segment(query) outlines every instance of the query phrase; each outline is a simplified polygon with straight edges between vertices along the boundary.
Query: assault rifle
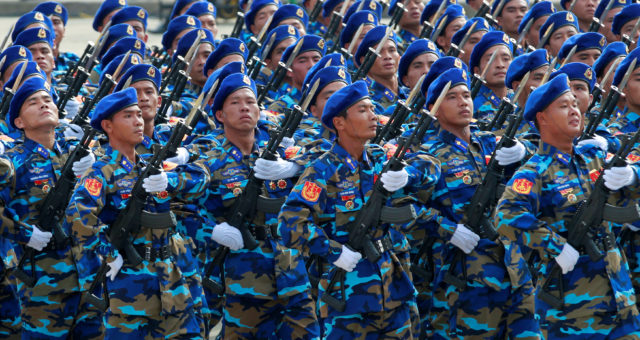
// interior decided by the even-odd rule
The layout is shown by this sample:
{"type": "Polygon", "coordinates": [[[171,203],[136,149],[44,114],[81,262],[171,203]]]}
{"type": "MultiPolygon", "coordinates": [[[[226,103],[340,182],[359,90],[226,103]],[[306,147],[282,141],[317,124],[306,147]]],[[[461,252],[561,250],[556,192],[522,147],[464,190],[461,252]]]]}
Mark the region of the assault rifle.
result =
{"type": "Polygon", "coordinates": [[[490,123],[485,127],[481,127],[481,129],[487,131],[491,131],[495,129],[500,129],[503,125],[507,117],[516,111],[516,105],[518,105],[518,100],[527,83],[530,76],[530,71],[525,74],[520,83],[512,100],[507,97],[504,97],[501,102],[496,113],[490,123]]]}
{"type": "MultiPolygon", "coordinates": [[[[0,119],[4,120],[9,110],[10,106],[10,102],[20,86],[21,85],[23,76],[26,69],[27,63],[26,61],[22,62],[20,73],[14,83],[12,88],[5,88],[2,99],[0,102],[0,119]]],[[[4,57],[3,60],[4,63],[4,57]]]]}
{"type": "Polygon", "coordinates": [[[380,52],[393,32],[391,28],[387,27],[385,35],[378,45],[376,49],[369,47],[369,48],[363,60],[362,64],[358,68],[355,74],[352,78],[352,81],[355,82],[362,79],[366,76],[378,57],[380,56],[380,52]]]}
{"type": "Polygon", "coordinates": [[[485,67],[480,76],[479,76],[474,72],[472,77],[471,84],[471,89],[470,93],[472,98],[475,99],[482,85],[486,83],[485,78],[488,71],[497,56],[497,51],[494,51],[485,67]]]}
{"type": "Polygon", "coordinates": [[[297,44],[288,59],[287,59],[286,63],[278,62],[278,67],[271,77],[262,91],[258,95],[257,102],[259,106],[261,105],[266,98],[267,94],[271,91],[276,91],[280,86],[285,77],[287,72],[290,71],[290,67],[297,56],[302,46],[303,39],[299,39],[297,44]]]}

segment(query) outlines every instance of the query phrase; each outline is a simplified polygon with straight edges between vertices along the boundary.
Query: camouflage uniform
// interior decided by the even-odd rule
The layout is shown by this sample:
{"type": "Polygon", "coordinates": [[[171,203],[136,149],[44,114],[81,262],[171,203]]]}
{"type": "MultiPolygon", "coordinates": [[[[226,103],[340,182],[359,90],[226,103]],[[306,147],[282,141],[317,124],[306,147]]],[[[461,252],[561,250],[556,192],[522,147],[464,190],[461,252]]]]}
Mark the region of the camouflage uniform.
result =
{"type": "MultiPolygon", "coordinates": [[[[191,252],[191,247],[180,234],[174,232],[169,210],[170,200],[174,195],[182,199],[191,199],[202,193],[207,183],[206,170],[192,164],[177,168],[182,172],[167,172],[169,185],[166,191],[151,195],[147,198],[144,215],[148,212],[162,214],[162,222],[152,224],[141,218],[141,228],[133,238],[133,244],[144,261],[133,268],[127,260],[113,282],[107,278],[106,285],[110,306],[106,314],[106,338],[140,338],[175,335],[197,339],[203,335],[193,309],[194,302],[183,274],[184,270],[197,271],[197,263],[191,252]]],[[[76,248],[79,282],[85,290],[95,278],[100,261],[99,256],[108,261],[113,261],[116,253],[107,238],[108,225],[114,222],[120,210],[125,208],[131,195],[131,190],[145,164],[142,160],[134,164],[108,145],[105,154],[81,180],[74,193],[67,211],[67,225],[72,228],[76,248]]]]}
{"type": "Polygon", "coordinates": [[[622,114],[616,115],[616,113],[613,114],[612,117],[618,117],[613,119],[609,123],[609,128],[614,135],[625,134],[632,134],[636,132],[640,127],[640,115],[632,111],[626,111],[622,114]]]}
{"type": "Polygon", "coordinates": [[[397,100],[406,98],[402,93],[394,94],[394,92],[383,85],[367,77],[367,82],[369,89],[370,96],[372,101],[374,101],[376,115],[381,115],[385,114],[386,109],[396,102],[397,100]]]}
{"type": "Polygon", "coordinates": [[[326,32],[327,28],[320,22],[318,21],[314,21],[316,22],[310,22],[307,28],[307,34],[312,34],[320,36],[323,36],[326,32]]]}
{"type": "MultiPolygon", "coordinates": [[[[102,315],[94,308],[80,301],[81,291],[78,282],[75,259],[72,255],[72,248],[69,241],[59,248],[53,241],[41,252],[37,252],[34,258],[35,266],[28,260],[24,267],[24,271],[36,279],[35,287],[31,288],[20,281],[16,282],[22,310],[22,331],[24,337],[43,337],[64,339],[68,336],[94,338],[103,337],[102,315]]],[[[23,252],[17,245],[24,246],[30,239],[32,230],[30,225],[38,225],[39,205],[56,183],[62,167],[67,160],[70,144],[62,140],[54,143],[54,147],[50,150],[26,137],[23,141],[16,142],[16,146],[6,153],[6,157],[10,159],[15,168],[15,176],[0,185],[0,191],[5,197],[4,213],[13,223],[3,220],[2,234],[13,241],[21,257],[23,252]]],[[[69,236],[71,231],[63,228],[69,236]]]]}
{"type": "Polygon", "coordinates": [[[55,60],[55,67],[52,72],[52,78],[57,80],[55,82],[60,82],[68,70],[70,68],[78,63],[80,59],[76,54],[69,52],[62,52],[55,60]]]}
{"type": "MultiPolygon", "coordinates": [[[[18,260],[16,253],[10,240],[3,235],[0,235],[0,254],[2,258],[0,265],[0,338],[7,339],[21,339],[21,327],[20,302],[17,295],[16,283],[9,279],[8,271],[17,266],[18,260]]],[[[11,181],[15,174],[14,168],[9,160],[0,156],[0,182],[5,183],[11,181]]],[[[13,223],[10,221],[4,221],[1,223],[13,223]]],[[[3,198],[7,194],[0,194],[3,198]]],[[[3,219],[7,217],[1,215],[3,219]]]]}
{"type": "MultiPolygon", "coordinates": [[[[169,115],[182,118],[186,118],[190,111],[194,103],[203,89],[193,84],[187,84],[187,85],[182,93],[178,102],[173,102],[171,107],[172,111],[169,115]]],[[[167,88],[168,93],[172,92],[167,88]]]]}
{"type": "Polygon", "coordinates": [[[302,98],[302,92],[288,83],[284,83],[282,86],[272,98],[276,99],[268,105],[268,110],[279,113],[283,113],[285,108],[290,108],[299,103],[302,98]]]}
{"type": "Polygon", "coordinates": [[[403,51],[413,42],[418,38],[414,35],[414,34],[403,29],[402,28],[399,32],[399,37],[401,41],[399,42],[399,46],[402,50],[403,51]]]}
{"type": "MultiPolygon", "coordinates": [[[[538,265],[541,276],[537,285],[537,295],[555,263],[554,257],[560,254],[567,237],[567,223],[575,213],[579,203],[590,196],[592,188],[591,184],[598,176],[605,154],[595,147],[575,148],[572,156],[548,144],[541,142],[538,152],[523,166],[517,171],[509,182],[496,210],[496,218],[500,233],[519,245],[526,254],[542,259],[538,265]]],[[[581,255],[573,270],[562,276],[563,291],[559,291],[557,282],[550,285],[550,293],[561,296],[564,305],[561,310],[555,309],[540,299],[536,299],[536,311],[539,316],[542,330],[546,338],[578,337],[583,338],[616,338],[630,333],[637,337],[640,324],[627,262],[616,243],[598,242],[606,257],[595,262],[585,255],[581,255]]],[[[612,236],[612,223],[604,222],[594,233],[594,240],[602,240],[612,236]]]]}
{"type": "Polygon", "coordinates": [[[481,85],[478,93],[473,101],[474,112],[474,116],[478,121],[478,123],[482,122],[489,123],[494,117],[502,99],[500,97],[493,93],[494,92],[484,85],[481,85]]]}

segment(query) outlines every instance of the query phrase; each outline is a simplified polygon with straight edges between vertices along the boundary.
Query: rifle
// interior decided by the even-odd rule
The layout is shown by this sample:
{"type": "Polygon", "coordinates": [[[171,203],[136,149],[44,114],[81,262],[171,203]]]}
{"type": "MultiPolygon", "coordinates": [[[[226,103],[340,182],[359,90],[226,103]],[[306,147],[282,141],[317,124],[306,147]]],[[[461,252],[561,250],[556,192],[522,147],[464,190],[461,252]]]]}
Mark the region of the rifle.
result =
{"type": "Polygon", "coordinates": [[[323,3],[324,5],[324,0],[317,0],[313,8],[309,14],[309,22],[313,22],[317,21],[317,18],[319,14],[322,9],[323,3]]]}
{"type": "Polygon", "coordinates": [[[164,91],[169,84],[173,85],[175,82],[178,75],[179,71],[184,70],[185,66],[190,65],[186,60],[192,61],[193,56],[197,54],[197,48],[200,44],[202,37],[199,33],[198,36],[185,55],[184,58],[181,56],[177,56],[175,61],[172,64],[169,71],[163,74],[162,85],[160,89],[159,93],[164,93],[164,91]]]}
{"type": "Polygon", "coordinates": [[[604,24],[602,23],[605,19],[608,14],[614,3],[614,1],[610,1],[607,5],[599,18],[594,16],[591,23],[589,28],[589,32],[598,32],[600,28],[604,28],[604,24]]]}
{"type": "Polygon", "coordinates": [[[353,57],[353,50],[355,47],[355,43],[359,37],[365,25],[361,24],[352,38],[350,43],[348,49],[340,48],[340,53],[344,56],[346,60],[348,60],[353,57]]]}
{"type": "MultiPolygon", "coordinates": [[[[21,85],[25,70],[26,70],[27,62],[23,60],[21,67],[20,72],[18,76],[11,89],[5,87],[4,93],[2,99],[0,103],[0,119],[4,120],[9,110],[10,106],[10,102],[20,86],[21,85]]],[[[3,60],[4,62],[4,57],[3,60]]]]}
{"type": "Polygon", "coordinates": [[[497,29],[501,29],[495,18],[496,18],[500,15],[502,10],[508,1],[504,0],[498,0],[499,2],[497,7],[493,14],[485,16],[485,17],[488,21],[490,25],[497,29]]]}
{"type": "MultiPolygon", "coordinates": [[[[379,176],[373,185],[372,194],[357,215],[354,221],[347,226],[348,238],[346,246],[355,251],[362,252],[364,258],[373,263],[377,262],[381,256],[379,249],[371,234],[381,223],[395,223],[388,221],[384,221],[383,212],[386,202],[391,193],[384,188],[379,176]]],[[[404,166],[403,159],[407,151],[414,143],[422,140],[424,135],[435,119],[427,110],[423,109],[418,124],[408,139],[402,139],[393,155],[386,164],[380,174],[390,171],[400,171],[404,166]]],[[[326,290],[321,299],[331,307],[341,312],[346,309],[346,295],[344,282],[346,270],[336,267],[332,274],[326,290]],[[341,300],[329,294],[337,283],[340,283],[341,291],[341,300]]],[[[405,213],[404,219],[414,219],[415,213],[410,206],[404,206],[409,208],[409,214],[405,213]]],[[[444,96],[440,96],[434,105],[434,112],[436,112],[444,96]]],[[[450,81],[442,91],[446,93],[451,85],[450,81]]]]}
{"type": "MultiPolygon", "coordinates": [[[[429,22],[428,20],[424,20],[423,22],[423,26],[419,36],[419,39],[425,39],[428,37],[430,37],[432,32],[434,28],[433,25],[434,23],[429,22]]],[[[447,1],[442,1],[433,17],[435,21],[436,20],[438,19],[444,10],[445,6],[447,5],[447,1]]]]}
{"type": "Polygon", "coordinates": [[[362,63],[352,78],[353,82],[355,82],[365,77],[366,76],[378,57],[380,57],[380,52],[393,32],[391,28],[387,26],[386,32],[384,38],[380,42],[375,50],[370,47],[367,52],[362,63]]]}
{"type": "Polygon", "coordinates": [[[491,131],[495,128],[500,128],[505,123],[506,117],[516,110],[516,105],[518,105],[518,100],[527,83],[530,76],[530,71],[525,74],[517,88],[512,102],[508,97],[504,97],[501,102],[496,113],[491,121],[487,126],[482,128],[482,130],[491,131]]]}
{"type": "Polygon", "coordinates": [[[263,102],[270,90],[271,91],[275,91],[280,88],[280,86],[285,77],[287,72],[290,71],[290,67],[294,60],[297,56],[302,46],[303,38],[298,40],[298,41],[286,63],[278,62],[278,67],[272,76],[267,83],[265,87],[259,94],[257,100],[259,107],[263,102]]]}
{"type": "Polygon", "coordinates": [[[270,51],[274,44],[275,44],[276,34],[272,34],[270,38],[266,45],[260,58],[253,56],[251,59],[251,67],[250,65],[248,73],[253,80],[257,79],[263,66],[265,66],[264,60],[268,57],[270,51]]]}
{"type": "MultiPolygon", "coordinates": [[[[389,26],[393,29],[396,29],[402,17],[407,11],[407,10],[401,2],[397,2],[388,25],[389,26]]],[[[363,4],[364,2],[360,3],[363,4]]]]}
{"type": "Polygon", "coordinates": [[[459,45],[457,45],[452,42],[449,51],[447,52],[447,56],[449,56],[458,57],[458,56],[466,44],[471,35],[474,33],[474,30],[477,25],[478,21],[475,21],[463,37],[459,45]]]}
{"type": "Polygon", "coordinates": [[[11,24],[13,25],[10,28],[10,29],[5,36],[1,44],[0,45],[0,52],[1,52],[5,49],[6,43],[7,43],[9,38],[12,34],[15,27],[15,24],[11,24]]]}
{"type": "MultiPolygon", "coordinates": [[[[96,131],[90,127],[85,127],[83,137],[79,143],[67,159],[61,170],[61,174],[55,185],[47,194],[39,208],[37,226],[43,231],[54,233],[52,241],[58,249],[64,247],[69,240],[69,237],[62,228],[61,224],[64,218],[66,209],[72,194],[77,178],[73,170],[73,164],[89,154],[89,144],[95,135],[96,131]]],[[[17,268],[14,269],[13,274],[26,285],[31,288],[35,285],[36,281],[35,276],[35,255],[40,252],[30,247],[24,247],[24,253],[19,262],[17,268]],[[32,274],[28,275],[24,270],[24,266],[29,259],[32,267],[32,274]]]]}
{"type": "Polygon", "coordinates": [[[617,68],[617,65],[621,62],[622,58],[617,58],[613,63],[605,75],[600,83],[596,83],[592,91],[593,99],[588,107],[586,112],[587,114],[591,112],[597,103],[601,101],[603,92],[602,86],[607,83],[608,79],[612,76],[617,68]]]}
{"type": "MultiPolygon", "coordinates": [[[[516,46],[522,48],[522,43],[524,39],[526,34],[528,33],[532,26],[534,22],[534,20],[529,20],[522,31],[519,35],[517,40],[516,41],[516,46]]],[[[527,50],[530,46],[527,42],[527,50]]]]}
{"type": "Polygon", "coordinates": [[[251,60],[257,50],[261,48],[264,37],[273,19],[273,16],[270,16],[264,25],[259,33],[256,37],[252,36],[249,38],[248,47],[248,53],[247,60],[251,60]]]}
{"type": "Polygon", "coordinates": [[[494,27],[497,26],[497,23],[491,14],[489,14],[491,7],[491,5],[485,1],[484,0],[481,6],[475,14],[474,17],[481,17],[486,19],[490,25],[494,27]]]}
{"type": "Polygon", "coordinates": [[[239,10],[236,14],[236,20],[234,24],[233,28],[231,32],[230,37],[237,38],[239,37],[242,30],[242,27],[244,23],[245,16],[243,12],[239,10]]]}
{"type": "Polygon", "coordinates": [[[633,39],[636,39],[636,36],[640,27],[640,20],[638,20],[634,26],[632,31],[630,35],[623,34],[622,39],[622,40],[628,47],[637,42],[633,39]]]}
{"type": "MultiPolygon", "coordinates": [[[[639,220],[637,204],[629,205],[623,208],[611,206],[606,203],[611,192],[605,185],[603,177],[604,170],[627,165],[625,159],[635,145],[640,139],[640,131],[636,131],[631,139],[626,139],[609,163],[605,163],[594,185],[592,193],[587,199],[580,202],[575,213],[567,225],[568,235],[567,242],[577,250],[583,248],[592,261],[596,262],[604,257],[594,240],[596,229],[605,221],[610,221],[616,223],[627,223],[639,220]]],[[[550,261],[550,271],[539,293],[539,298],[546,303],[557,309],[562,308],[564,291],[563,286],[563,276],[560,266],[550,261]],[[551,291],[551,286],[553,281],[557,282],[559,293],[556,297],[551,291]]],[[[601,240],[605,252],[616,246],[615,236],[608,234],[601,240]]]]}
{"type": "Polygon", "coordinates": [[[111,21],[109,21],[101,32],[96,40],[95,47],[93,42],[88,42],[82,55],[78,62],[74,66],[69,68],[65,74],[63,78],[63,83],[69,84],[73,82],[74,75],[77,73],[79,65],[81,66],[86,70],[92,70],[96,59],[100,56],[101,52],[105,46],[107,40],[109,35],[109,29],[111,25],[111,21]]]}
{"type": "MultiPolygon", "coordinates": [[[[553,30],[555,23],[551,23],[545,32],[542,38],[542,39],[539,40],[538,44],[537,49],[541,49],[544,48],[545,43],[547,42],[553,30]]],[[[551,69],[553,65],[550,65],[550,67],[551,69]]]]}
{"type": "Polygon", "coordinates": [[[494,51],[485,67],[480,76],[474,73],[473,74],[471,84],[471,98],[475,99],[482,85],[486,83],[485,78],[490,66],[492,65],[494,61],[497,56],[497,51],[494,51]]]}
{"type": "Polygon", "coordinates": [[[349,3],[348,1],[344,1],[339,12],[334,11],[330,22],[328,26],[327,30],[323,36],[326,41],[333,41],[337,43],[334,39],[336,33],[341,25],[349,3]]]}

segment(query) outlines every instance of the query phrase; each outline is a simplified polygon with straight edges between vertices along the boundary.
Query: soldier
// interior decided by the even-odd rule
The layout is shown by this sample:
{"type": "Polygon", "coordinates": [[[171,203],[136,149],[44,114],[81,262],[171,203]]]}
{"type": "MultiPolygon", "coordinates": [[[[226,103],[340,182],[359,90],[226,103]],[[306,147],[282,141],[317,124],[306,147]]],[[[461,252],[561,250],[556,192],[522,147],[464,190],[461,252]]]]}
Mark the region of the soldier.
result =
{"type": "Polygon", "coordinates": [[[632,50],[636,48],[637,44],[638,35],[640,34],[640,30],[636,31],[636,36],[629,36],[631,35],[636,22],[640,16],[640,4],[630,4],[624,7],[614,18],[613,23],[611,29],[613,33],[616,37],[618,41],[622,41],[625,34],[631,41],[628,47],[632,50]]]}
{"type": "Polygon", "coordinates": [[[591,24],[593,20],[595,11],[598,4],[598,0],[561,0],[560,3],[563,9],[571,12],[575,14],[578,19],[578,26],[581,32],[588,32],[591,24]]]}
{"type": "Polygon", "coordinates": [[[79,61],[79,57],[75,54],[71,52],[62,52],[59,50],[61,42],[65,34],[68,17],[68,13],[66,8],[61,3],[53,1],[49,1],[38,4],[34,9],[34,11],[40,11],[51,19],[53,26],[53,30],[55,34],[53,52],[55,60],[55,68],[53,71],[53,77],[58,78],[66,73],[69,67],[71,67],[79,61]]]}
{"type": "Polygon", "coordinates": [[[172,20],[179,16],[186,14],[186,13],[197,0],[177,0],[174,4],[172,8],[172,10],[169,16],[170,19],[172,20]]]}
{"type": "MultiPolygon", "coordinates": [[[[248,32],[256,37],[268,20],[269,17],[272,17],[279,7],[279,0],[257,0],[252,2],[249,10],[245,12],[245,25],[248,32]]],[[[246,40],[245,43],[249,43],[246,40]]]]}
{"type": "MultiPolygon", "coordinates": [[[[636,102],[635,98],[637,97],[634,92],[638,87],[634,78],[639,71],[640,65],[636,64],[634,70],[632,71],[627,84],[622,92],[625,96],[625,100],[624,113],[617,116],[612,116],[608,125],[614,134],[630,134],[638,130],[640,126],[640,103],[636,102]]],[[[619,86],[621,81],[625,74],[629,69],[631,61],[640,57],[640,49],[635,49],[620,63],[616,70],[612,85],[615,86],[619,86]]]]}
{"type": "MultiPolygon", "coordinates": [[[[1,184],[4,215],[8,219],[3,219],[3,235],[12,240],[15,248],[26,247],[33,248],[36,252],[34,257],[24,263],[23,272],[35,281],[32,287],[21,281],[16,284],[21,305],[23,337],[64,339],[70,336],[100,339],[103,335],[102,314],[81,301],[81,288],[77,285],[78,280],[75,259],[72,254],[72,243],[70,239],[49,242],[53,234],[39,229],[41,204],[46,195],[58,182],[61,170],[67,159],[71,143],[56,137],[55,129],[58,125],[58,112],[51,95],[51,86],[41,77],[33,77],[24,82],[11,100],[8,118],[10,124],[24,133],[24,138],[5,154],[15,167],[15,177],[1,184]]],[[[73,163],[74,174],[79,177],[96,159],[90,154],[73,163]]],[[[69,228],[63,228],[66,234],[70,235],[69,228]]],[[[18,255],[23,256],[24,251],[20,251],[18,255]]]]}
{"type": "Polygon", "coordinates": [[[420,21],[420,17],[425,5],[424,1],[416,0],[394,0],[389,8],[388,14],[392,16],[396,4],[398,2],[403,4],[406,10],[398,22],[398,26],[400,27],[399,38],[402,39],[403,45],[405,48],[419,37],[422,25],[420,21]]]}
{"type": "Polygon", "coordinates": [[[34,60],[47,76],[47,80],[50,84],[55,85],[55,79],[52,78],[52,73],[55,66],[53,51],[53,33],[45,28],[29,28],[18,34],[13,44],[24,46],[30,50],[34,60]]]}
{"type": "Polygon", "coordinates": [[[147,27],[148,13],[144,8],[137,6],[126,6],[115,13],[111,19],[111,24],[113,25],[117,24],[124,23],[128,24],[132,26],[136,32],[138,39],[142,40],[146,44],[148,40],[147,27]]]}
{"type": "Polygon", "coordinates": [[[104,0],[100,5],[94,17],[92,25],[93,29],[98,32],[102,32],[103,28],[110,22],[113,15],[121,9],[128,5],[127,4],[126,0],[104,0]]]}
{"type": "MultiPolygon", "coordinates": [[[[378,19],[374,12],[366,10],[361,10],[350,16],[349,19],[341,32],[339,41],[340,47],[353,53],[357,51],[358,47],[368,32],[375,27],[378,26],[378,19]],[[360,33],[358,37],[353,37],[358,31],[359,29],[360,33]],[[351,45],[353,41],[354,46],[351,45]]],[[[347,62],[350,70],[355,71],[355,67],[353,63],[353,59],[349,58],[347,62]]]]}
{"type": "Polygon", "coordinates": [[[441,17],[436,21],[433,32],[430,39],[437,44],[446,55],[451,47],[451,42],[453,35],[465,25],[467,21],[464,9],[461,5],[453,5],[447,6],[441,17]]]}
{"type": "Polygon", "coordinates": [[[528,2],[525,0],[503,0],[501,1],[494,1],[492,7],[492,14],[496,19],[501,30],[507,34],[512,39],[518,39],[518,28],[528,10],[528,2]],[[498,6],[503,5],[502,9],[498,11],[498,6]]]}
{"type": "Polygon", "coordinates": [[[428,73],[434,62],[443,56],[432,41],[425,39],[418,39],[409,45],[399,61],[398,76],[399,85],[406,88],[404,92],[410,92],[413,87],[416,86],[421,76],[428,73]]]}
{"type": "Polygon", "coordinates": [[[278,63],[281,59],[284,52],[288,47],[296,42],[300,37],[299,33],[292,25],[283,25],[285,26],[280,26],[268,32],[265,41],[270,42],[273,38],[273,43],[269,46],[267,42],[263,45],[259,54],[265,64],[261,69],[260,73],[255,80],[256,84],[264,86],[268,83],[269,79],[278,66],[278,63]]]}
{"type": "MultiPolygon", "coordinates": [[[[140,59],[144,59],[146,55],[146,46],[143,41],[135,37],[128,37],[117,40],[109,50],[105,52],[100,61],[99,65],[93,68],[89,81],[90,83],[99,84],[101,79],[104,77],[103,73],[105,73],[106,69],[111,62],[118,56],[125,55],[128,51],[132,55],[134,55],[140,59]]],[[[111,70],[116,71],[117,66],[111,70]]]]}
{"type": "Polygon", "coordinates": [[[0,60],[4,60],[4,63],[0,67],[0,86],[4,89],[6,83],[12,75],[14,69],[16,69],[23,62],[28,61],[32,61],[33,59],[31,52],[23,46],[18,45],[14,45],[6,48],[0,54],[0,60]]]}
{"type": "Polygon", "coordinates": [[[23,15],[17,20],[11,33],[11,38],[14,43],[18,35],[25,30],[29,28],[41,27],[49,30],[52,34],[52,41],[54,37],[54,31],[53,24],[50,18],[46,16],[41,12],[36,11],[32,11],[23,15]]]}
{"type": "Polygon", "coordinates": [[[492,29],[486,19],[475,17],[468,20],[462,28],[455,32],[451,39],[451,43],[455,44],[461,51],[458,57],[467,64],[469,64],[469,60],[474,47],[481,39],[484,35],[492,29]],[[475,26],[473,32],[470,33],[469,37],[464,46],[460,46],[464,37],[475,22],[475,26]]]}
{"type": "Polygon", "coordinates": [[[297,5],[291,4],[287,4],[278,8],[278,10],[274,13],[273,18],[269,27],[268,32],[279,26],[284,25],[290,25],[295,27],[301,35],[306,35],[309,18],[307,14],[304,9],[297,5]]]}
{"type": "Polygon", "coordinates": [[[546,21],[549,16],[557,11],[551,1],[540,1],[532,6],[526,14],[525,14],[518,27],[518,34],[520,35],[524,34],[524,46],[530,49],[536,49],[539,45],[541,27],[546,21]],[[530,20],[533,21],[529,29],[525,31],[530,20]]]}
{"type": "Polygon", "coordinates": [[[186,15],[182,15],[184,16],[179,16],[171,20],[168,25],[167,30],[163,33],[161,42],[164,50],[170,55],[172,56],[175,51],[177,47],[178,42],[185,34],[194,29],[202,28],[201,22],[194,16],[186,15]]]}
{"type": "Polygon", "coordinates": [[[199,2],[192,3],[188,10],[185,13],[185,15],[190,15],[196,17],[201,23],[203,28],[209,30],[216,41],[218,31],[218,27],[216,21],[216,8],[213,3],[206,1],[197,1],[199,2]]]}
{"type": "Polygon", "coordinates": [[[628,47],[623,42],[615,41],[610,43],[605,47],[600,56],[593,65],[593,70],[596,76],[597,82],[601,87],[603,94],[602,98],[605,98],[613,80],[611,76],[603,84],[604,77],[611,67],[616,66],[628,53],[628,47]]]}
{"type": "Polygon", "coordinates": [[[539,42],[537,46],[541,46],[546,49],[551,57],[556,57],[563,43],[570,37],[579,33],[579,29],[577,25],[577,19],[573,13],[565,11],[562,11],[551,14],[540,28],[539,35],[539,42]]]}
{"type": "Polygon", "coordinates": [[[599,2],[593,17],[601,19],[600,21],[601,25],[598,32],[604,35],[609,43],[617,41],[619,39],[612,33],[612,26],[614,18],[628,3],[626,0],[603,0],[599,2]],[[604,13],[605,9],[608,7],[609,1],[614,1],[607,13],[606,17],[601,18],[604,13]]]}
{"type": "Polygon", "coordinates": [[[214,71],[232,62],[240,62],[245,63],[248,56],[247,46],[241,40],[234,38],[226,38],[220,42],[206,59],[202,72],[206,77],[210,76],[214,71]]]}
{"type": "Polygon", "coordinates": [[[104,43],[104,47],[97,56],[99,61],[104,55],[118,40],[129,37],[137,38],[137,34],[131,25],[127,24],[118,24],[108,27],[108,35],[107,39],[104,43]]]}
{"type": "Polygon", "coordinates": [[[558,54],[558,60],[561,60],[563,64],[578,62],[592,66],[601,54],[607,43],[606,38],[598,32],[588,32],[586,33],[580,33],[571,37],[564,42],[558,54]],[[568,59],[570,51],[575,47],[576,47],[574,54],[568,59]]]}
{"type": "MultiPolygon", "coordinates": [[[[540,147],[535,155],[512,176],[496,209],[496,220],[499,232],[521,247],[527,256],[539,256],[539,271],[541,276],[537,285],[536,313],[540,316],[540,325],[545,338],[583,337],[617,338],[627,335],[637,338],[639,324],[634,292],[629,276],[629,268],[612,235],[612,223],[604,222],[591,229],[593,240],[597,240],[598,251],[607,255],[595,261],[574,248],[567,240],[569,221],[576,213],[578,203],[589,197],[593,190],[591,183],[596,180],[605,160],[605,153],[595,147],[575,148],[573,140],[583,132],[582,120],[576,100],[570,90],[568,77],[561,74],[532,92],[525,108],[524,117],[528,120],[534,120],[541,137],[540,147]],[[560,306],[550,305],[547,299],[540,299],[543,291],[559,298],[560,306]],[[561,271],[562,275],[547,286],[545,282],[552,271],[561,271]]],[[[603,171],[604,186],[611,191],[616,191],[630,185],[637,185],[638,170],[629,166],[618,166],[603,171]]]]}

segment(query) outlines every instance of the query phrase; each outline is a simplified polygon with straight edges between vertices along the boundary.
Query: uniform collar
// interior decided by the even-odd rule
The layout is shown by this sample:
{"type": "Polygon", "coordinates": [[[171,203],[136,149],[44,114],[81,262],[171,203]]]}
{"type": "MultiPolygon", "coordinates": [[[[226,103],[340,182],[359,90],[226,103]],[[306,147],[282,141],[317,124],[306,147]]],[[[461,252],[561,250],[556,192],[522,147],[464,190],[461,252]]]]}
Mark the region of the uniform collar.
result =
{"type": "MultiPolygon", "coordinates": [[[[239,148],[229,141],[225,136],[221,144],[225,151],[237,162],[242,162],[244,156],[249,156],[247,155],[243,155],[239,148]]],[[[254,143],[251,154],[257,153],[259,149],[258,140],[259,131],[256,128],[255,133],[254,143]]]]}
{"type": "MultiPolygon", "coordinates": [[[[354,158],[341,146],[336,142],[335,142],[332,148],[333,152],[338,156],[343,159],[343,163],[353,172],[358,169],[359,162],[354,158]]],[[[366,164],[370,167],[370,163],[369,158],[366,151],[366,146],[364,147],[362,158],[362,164],[366,164]]]]}
{"type": "MultiPolygon", "coordinates": [[[[452,133],[445,129],[440,126],[437,128],[439,129],[438,134],[441,139],[447,144],[452,145],[456,147],[461,151],[466,153],[470,145],[465,141],[459,138],[452,133]]],[[[472,131],[470,137],[470,143],[477,143],[475,135],[472,131]]]]}
{"type": "MultiPolygon", "coordinates": [[[[131,173],[135,165],[122,154],[118,150],[114,149],[108,144],[105,152],[105,156],[109,156],[112,160],[112,164],[117,164],[123,168],[128,174],[131,173]]],[[[136,154],[136,158],[138,158],[137,156],[136,154]]]]}
{"type": "MultiPolygon", "coordinates": [[[[553,146],[547,143],[540,140],[540,144],[538,153],[542,155],[547,155],[551,156],[556,159],[564,165],[568,165],[571,161],[572,155],[564,152],[553,146]]],[[[579,157],[579,151],[574,146],[573,150],[573,154],[579,157]]]]}
{"type": "Polygon", "coordinates": [[[395,101],[396,97],[396,94],[390,89],[389,89],[383,85],[375,81],[372,81],[371,88],[374,91],[376,91],[382,94],[382,96],[386,98],[390,101],[395,101]]]}
{"type": "Polygon", "coordinates": [[[38,143],[30,139],[25,136],[24,141],[24,145],[23,143],[24,148],[34,153],[38,153],[42,157],[46,159],[52,158],[57,155],[61,155],[62,151],[57,141],[54,141],[53,148],[54,149],[50,150],[38,143]]]}

